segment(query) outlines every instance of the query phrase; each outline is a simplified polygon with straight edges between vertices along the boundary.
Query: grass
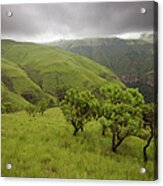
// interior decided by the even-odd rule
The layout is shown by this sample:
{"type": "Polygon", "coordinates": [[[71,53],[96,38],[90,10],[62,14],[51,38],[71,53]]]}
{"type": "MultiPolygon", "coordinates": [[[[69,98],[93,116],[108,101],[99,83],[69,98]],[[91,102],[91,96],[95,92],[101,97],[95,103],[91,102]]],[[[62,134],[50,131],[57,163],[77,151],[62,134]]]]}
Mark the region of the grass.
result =
{"type": "Polygon", "coordinates": [[[3,96],[2,105],[3,103],[3,102],[7,102],[12,103],[12,106],[13,110],[22,110],[30,103],[28,102],[19,95],[16,94],[10,91],[5,85],[5,84],[2,83],[1,86],[1,94],[3,95],[2,98],[3,96]]]}
{"type": "MultiPolygon", "coordinates": [[[[19,95],[20,95],[24,92],[30,90],[38,94],[39,97],[43,92],[40,87],[31,80],[26,73],[26,72],[22,70],[19,66],[12,62],[4,59],[2,59],[2,78],[3,76],[5,81],[5,77],[6,77],[12,81],[13,91],[19,95]]],[[[3,77],[2,80],[3,82],[3,77]]]]}
{"type": "MultiPolygon", "coordinates": [[[[3,103],[10,101],[12,106],[16,104],[10,96],[12,93],[18,97],[18,105],[24,99],[25,95],[32,95],[32,99],[37,101],[43,98],[46,99],[51,99],[55,103],[57,102],[58,90],[63,92],[67,89],[77,87],[81,89],[90,89],[100,87],[106,84],[116,84],[120,86],[124,86],[119,80],[116,75],[106,68],[83,56],[77,55],[59,48],[51,46],[45,46],[37,44],[19,42],[15,42],[10,40],[2,40],[2,79],[3,85],[7,88],[2,93],[3,103]],[[5,91],[9,96],[6,97],[5,91]]],[[[17,111],[21,109],[16,108],[12,108],[17,111]]],[[[27,100],[33,103],[35,101],[27,100]]],[[[24,108],[23,106],[18,108],[24,108]]]]}
{"type": "MultiPolygon", "coordinates": [[[[25,73],[23,77],[26,76],[38,86],[43,88],[42,90],[49,93],[53,95],[57,87],[64,87],[62,86],[70,87],[74,87],[85,88],[85,82],[87,82],[88,86],[87,88],[93,86],[99,86],[111,83],[115,84],[123,85],[119,80],[116,75],[115,75],[108,69],[102,66],[87,58],[64,50],[56,47],[46,46],[36,44],[28,43],[20,43],[7,40],[2,40],[2,57],[8,60],[13,63],[12,70],[16,65],[20,68],[19,73],[24,71],[25,73]],[[105,74],[105,77],[102,77],[101,74],[105,74]]],[[[12,76],[8,73],[9,71],[9,65],[6,61],[2,61],[2,72],[6,73],[6,76],[12,76]]],[[[18,82],[16,85],[18,90],[23,87],[21,83],[18,82]]],[[[18,70],[11,72],[18,72],[18,70]]],[[[11,70],[11,63],[10,68],[11,70]]]]}
{"type": "Polygon", "coordinates": [[[75,138],[72,134],[73,130],[72,126],[67,124],[61,111],[59,108],[54,108],[46,111],[44,116],[37,115],[36,117],[30,117],[23,111],[12,114],[2,114],[2,176],[9,177],[9,176],[16,177],[37,177],[60,178],[75,178],[98,179],[113,179],[149,180],[154,180],[153,149],[152,143],[148,151],[150,155],[150,159],[146,166],[147,171],[144,175],[140,173],[140,168],[145,166],[143,163],[142,150],[142,146],[145,142],[139,138],[131,137],[125,140],[116,153],[111,152],[111,136],[110,132],[105,138],[101,134],[101,127],[99,123],[94,121],[86,124],[84,132],[79,132],[75,138]],[[6,163],[12,163],[12,169],[6,170],[6,163]]]}
{"type": "Polygon", "coordinates": [[[76,40],[68,40],[57,42],[51,43],[51,45],[54,45],[59,46],[65,49],[81,55],[86,56],[92,59],[98,63],[103,65],[109,68],[113,72],[120,77],[123,75],[135,75],[139,77],[143,77],[149,73],[154,68],[153,47],[153,43],[148,42],[142,38],[141,39],[133,40],[134,39],[126,40],[118,38],[86,38],[88,39],[76,40]]]}

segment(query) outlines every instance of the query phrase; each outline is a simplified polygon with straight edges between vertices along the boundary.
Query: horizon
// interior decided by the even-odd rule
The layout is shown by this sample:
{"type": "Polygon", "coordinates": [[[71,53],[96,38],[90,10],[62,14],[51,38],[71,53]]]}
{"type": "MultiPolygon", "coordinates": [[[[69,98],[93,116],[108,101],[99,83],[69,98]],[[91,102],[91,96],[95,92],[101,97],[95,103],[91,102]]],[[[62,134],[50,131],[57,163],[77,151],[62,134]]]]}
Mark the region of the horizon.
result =
{"type": "Polygon", "coordinates": [[[1,29],[2,27],[1,37],[4,39],[10,39],[18,41],[22,41],[38,43],[46,43],[54,41],[65,40],[74,40],[86,38],[95,38],[116,37],[124,39],[138,39],[141,33],[152,32],[154,27],[153,22],[153,2],[148,1],[144,2],[139,2],[114,2],[74,3],[58,3],[36,4],[26,4],[4,5],[1,6],[1,16],[2,20],[1,29]],[[147,11],[144,13],[141,12],[142,7],[147,11]]]}
{"type": "Polygon", "coordinates": [[[153,35],[153,32],[151,31],[147,31],[149,32],[143,32],[131,33],[127,33],[115,35],[114,34],[109,36],[93,37],[95,36],[91,37],[90,35],[90,37],[68,38],[59,38],[48,40],[44,39],[40,40],[32,39],[17,39],[10,37],[12,38],[8,37],[4,38],[1,37],[1,40],[9,40],[17,42],[26,42],[30,43],[43,44],[56,42],[67,41],[83,40],[90,39],[103,39],[116,38],[124,40],[136,40],[140,39],[142,35],[153,35]]]}

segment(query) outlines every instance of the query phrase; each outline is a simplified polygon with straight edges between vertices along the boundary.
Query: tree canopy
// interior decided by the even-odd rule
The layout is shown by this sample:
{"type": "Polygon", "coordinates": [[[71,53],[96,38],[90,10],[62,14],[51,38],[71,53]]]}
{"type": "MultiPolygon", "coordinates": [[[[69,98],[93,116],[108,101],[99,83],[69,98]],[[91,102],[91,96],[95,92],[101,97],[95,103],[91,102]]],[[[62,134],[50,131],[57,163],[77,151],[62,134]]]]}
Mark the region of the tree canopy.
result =
{"type": "Polygon", "coordinates": [[[144,100],[143,96],[139,93],[137,89],[127,88],[122,88],[115,86],[103,86],[105,87],[101,87],[100,92],[101,96],[100,97],[101,108],[100,113],[100,122],[102,123],[103,127],[103,134],[105,133],[104,129],[110,128],[112,133],[112,151],[115,152],[117,148],[123,141],[127,136],[136,134],[140,129],[143,123],[143,118],[141,106],[142,105],[144,104],[144,100]]]}
{"type": "Polygon", "coordinates": [[[83,128],[84,124],[91,120],[91,119],[96,117],[98,108],[99,106],[99,102],[91,92],[87,90],[88,91],[80,91],[77,89],[71,89],[67,91],[65,96],[61,103],[61,108],[64,114],[66,119],[74,128],[74,134],[75,136],[80,129],[83,131],[83,128]]]}

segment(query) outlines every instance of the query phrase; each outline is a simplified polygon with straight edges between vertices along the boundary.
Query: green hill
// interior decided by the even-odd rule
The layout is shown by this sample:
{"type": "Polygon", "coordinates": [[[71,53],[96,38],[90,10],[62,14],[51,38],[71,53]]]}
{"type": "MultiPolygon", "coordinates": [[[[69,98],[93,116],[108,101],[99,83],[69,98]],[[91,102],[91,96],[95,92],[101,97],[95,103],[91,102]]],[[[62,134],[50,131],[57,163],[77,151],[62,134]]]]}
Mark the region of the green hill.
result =
{"type": "Polygon", "coordinates": [[[1,105],[2,113],[5,112],[12,112],[17,110],[21,110],[25,108],[29,103],[30,102],[28,102],[20,96],[12,92],[6,87],[4,83],[2,83],[1,86],[1,90],[2,100],[1,105]]]}
{"type": "Polygon", "coordinates": [[[59,99],[66,90],[71,87],[78,87],[82,89],[89,88],[95,88],[104,84],[115,83],[123,87],[123,84],[119,81],[118,77],[105,67],[102,66],[87,58],[64,50],[56,47],[47,46],[43,46],[38,44],[26,43],[20,43],[8,40],[2,40],[2,81],[10,91],[22,97],[28,101],[32,103],[36,102],[42,97],[46,97],[52,99],[58,98],[59,99]]]}
{"type": "MultiPolygon", "coordinates": [[[[50,43],[50,45],[55,45],[70,51],[81,55],[86,56],[100,64],[107,67],[115,73],[123,82],[132,87],[134,83],[140,84],[140,86],[146,85],[150,86],[151,94],[153,93],[154,79],[154,55],[152,37],[151,35],[143,35],[138,39],[128,39],[128,40],[117,38],[94,38],[90,39],[72,40],[63,40],[58,42],[50,43]]],[[[148,100],[148,96],[143,92],[141,92],[145,94],[146,100],[149,102],[153,100],[148,100]]]]}
{"type": "Polygon", "coordinates": [[[133,73],[138,76],[139,75],[143,76],[150,71],[152,71],[154,67],[153,66],[153,44],[146,41],[142,39],[138,40],[126,40],[118,38],[92,38],[94,39],[72,40],[62,41],[54,43],[54,45],[57,45],[65,49],[88,57],[105,66],[106,66],[119,76],[120,78],[124,75],[133,75],[133,73]]]}
{"type": "Polygon", "coordinates": [[[2,82],[7,86],[9,90],[14,92],[19,95],[23,95],[24,94],[30,90],[32,94],[36,94],[36,98],[38,96],[43,96],[44,93],[39,86],[32,81],[28,76],[25,71],[21,69],[18,65],[10,61],[3,59],[2,60],[2,82]]]}

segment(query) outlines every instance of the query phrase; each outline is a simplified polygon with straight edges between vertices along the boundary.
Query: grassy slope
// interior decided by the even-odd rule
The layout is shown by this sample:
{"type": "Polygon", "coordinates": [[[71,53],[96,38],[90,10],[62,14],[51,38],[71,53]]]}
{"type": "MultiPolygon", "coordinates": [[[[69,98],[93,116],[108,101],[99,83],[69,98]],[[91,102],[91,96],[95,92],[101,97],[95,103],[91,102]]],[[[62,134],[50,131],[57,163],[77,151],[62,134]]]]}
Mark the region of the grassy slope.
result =
{"type": "Polygon", "coordinates": [[[5,59],[2,59],[2,66],[1,64],[2,70],[2,82],[3,82],[1,90],[2,90],[2,103],[9,102],[11,103],[11,106],[14,111],[20,110],[25,108],[26,107],[28,103],[22,96],[22,94],[29,92],[38,100],[43,98],[45,99],[49,99],[56,101],[51,95],[49,95],[42,90],[37,84],[32,81],[24,70],[20,68],[17,64],[5,59]]]}
{"type": "Polygon", "coordinates": [[[2,56],[7,59],[15,63],[23,69],[27,73],[30,78],[34,82],[41,87],[42,87],[43,91],[47,92],[53,95],[57,87],[64,87],[62,86],[71,87],[79,87],[84,88],[86,83],[88,87],[95,86],[99,86],[103,84],[110,83],[116,83],[122,85],[118,79],[110,70],[95,63],[91,60],[85,57],[80,56],[63,50],[63,49],[40,45],[28,43],[17,43],[12,41],[4,40],[2,42],[2,56]]]}
{"type": "Polygon", "coordinates": [[[91,39],[75,40],[63,41],[53,44],[59,46],[67,50],[86,56],[107,67],[113,71],[113,72],[119,76],[126,75],[136,75],[143,76],[150,71],[153,71],[154,67],[153,60],[154,62],[153,53],[153,44],[142,39],[140,40],[125,40],[117,38],[95,38],[91,39]]]}
{"type": "Polygon", "coordinates": [[[111,147],[111,138],[110,134],[105,138],[101,136],[101,128],[100,124],[91,122],[86,125],[85,132],[80,132],[77,137],[72,137],[73,128],[67,124],[59,107],[54,109],[50,109],[46,111],[44,116],[29,117],[25,112],[20,112],[13,114],[2,114],[2,121],[2,176],[35,177],[75,178],[117,179],[152,180],[154,168],[153,165],[153,148],[152,144],[148,150],[150,159],[146,166],[147,170],[146,174],[140,174],[140,168],[144,166],[142,160],[142,147],[144,141],[134,137],[127,138],[119,149],[117,154],[111,152],[110,145],[111,147]],[[12,169],[7,171],[5,167],[7,162],[12,163],[12,169]]]}
{"type": "Polygon", "coordinates": [[[67,50],[81,55],[86,56],[92,59],[98,63],[107,67],[118,76],[123,82],[128,83],[125,85],[131,85],[128,87],[134,87],[136,83],[138,89],[139,87],[139,91],[144,95],[146,102],[154,102],[154,93],[153,95],[154,89],[151,85],[154,80],[154,56],[153,52],[154,52],[152,35],[143,35],[139,40],[125,40],[117,38],[97,38],[78,40],[72,40],[62,41],[55,43],[50,44],[52,45],[56,45],[61,47],[67,50]],[[134,82],[139,78],[140,79],[138,83],[134,82]],[[145,91],[147,86],[149,91],[145,91]],[[149,85],[149,80],[151,81],[149,85]],[[135,80],[133,79],[135,76],[135,80]]]}
{"type": "Polygon", "coordinates": [[[18,65],[10,61],[3,59],[2,60],[2,81],[5,82],[5,77],[12,82],[12,86],[14,86],[9,88],[14,90],[13,91],[17,94],[21,95],[24,92],[30,90],[35,93],[39,95],[44,94],[40,87],[32,81],[31,80],[28,76],[25,71],[21,69],[18,65]]]}
{"type": "Polygon", "coordinates": [[[5,84],[2,83],[1,86],[2,104],[4,103],[2,102],[7,102],[12,103],[12,106],[13,110],[21,110],[25,108],[29,103],[24,99],[20,96],[10,91],[5,85],[5,84]]]}

